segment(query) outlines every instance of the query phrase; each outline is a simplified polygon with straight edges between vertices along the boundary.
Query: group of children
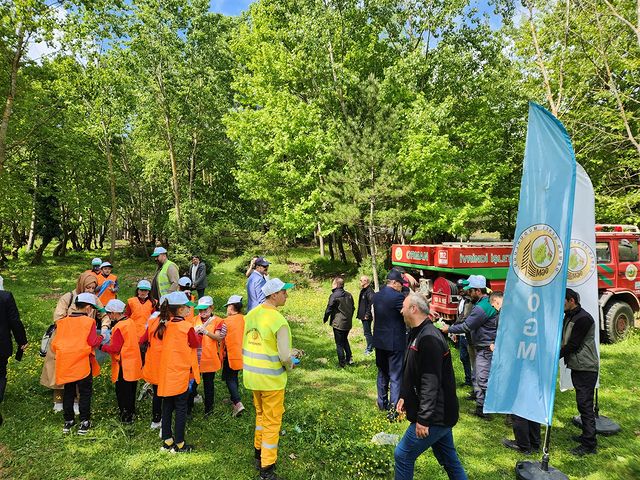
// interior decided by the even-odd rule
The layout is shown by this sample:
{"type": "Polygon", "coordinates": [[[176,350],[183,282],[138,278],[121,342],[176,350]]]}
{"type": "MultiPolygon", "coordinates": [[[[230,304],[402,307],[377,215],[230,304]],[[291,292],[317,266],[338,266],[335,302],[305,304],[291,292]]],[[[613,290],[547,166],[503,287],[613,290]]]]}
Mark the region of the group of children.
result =
{"type": "MultiPolygon", "coordinates": [[[[125,303],[115,298],[109,299],[103,307],[111,322],[110,339],[106,342],[107,332],[96,329],[96,321],[91,313],[102,304],[95,294],[83,292],[75,296],[73,312],[56,322],[56,332],[49,347],[55,356],[55,380],[58,385],[64,386],[63,404],[64,420],[63,433],[70,433],[75,426],[74,402],[77,395],[80,423],[77,434],[86,434],[91,427],[90,414],[92,391],[92,379],[101,372],[96,357],[95,348],[111,356],[111,379],[114,383],[121,421],[126,424],[132,423],[136,412],[136,393],[138,381],[142,379],[153,387],[151,429],[161,428],[162,450],[173,452],[188,452],[193,449],[184,440],[186,422],[191,413],[197,397],[197,387],[202,378],[204,394],[204,412],[206,416],[213,411],[215,373],[221,370],[229,391],[233,406],[232,415],[237,417],[244,411],[239,392],[238,372],[242,369],[242,342],[244,327],[241,295],[232,295],[225,304],[227,318],[215,316],[213,299],[206,295],[196,301],[190,291],[191,280],[184,276],[179,282],[179,290],[161,297],[158,303],[150,297],[151,283],[142,279],[137,285],[136,294],[125,303]]],[[[111,286],[117,285],[114,277],[111,286]]]]}

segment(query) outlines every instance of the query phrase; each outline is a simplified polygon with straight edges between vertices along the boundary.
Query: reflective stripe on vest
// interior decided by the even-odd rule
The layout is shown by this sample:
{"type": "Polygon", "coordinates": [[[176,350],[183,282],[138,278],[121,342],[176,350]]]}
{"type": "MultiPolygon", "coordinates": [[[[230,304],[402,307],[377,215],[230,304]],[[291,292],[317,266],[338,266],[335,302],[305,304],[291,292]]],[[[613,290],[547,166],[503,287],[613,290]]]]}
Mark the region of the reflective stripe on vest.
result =
{"type": "Polygon", "coordinates": [[[169,280],[167,272],[170,265],[176,266],[175,263],[169,260],[167,260],[162,266],[157,278],[159,294],[160,296],[168,294],[171,286],[171,282],[169,280]]]}
{"type": "Polygon", "coordinates": [[[245,387],[250,390],[267,391],[283,390],[287,382],[287,374],[278,355],[276,332],[285,325],[289,334],[289,343],[291,339],[291,333],[287,321],[275,308],[262,304],[253,309],[245,318],[245,324],[242,347],[243,361],[243,379],[245,387]]]}

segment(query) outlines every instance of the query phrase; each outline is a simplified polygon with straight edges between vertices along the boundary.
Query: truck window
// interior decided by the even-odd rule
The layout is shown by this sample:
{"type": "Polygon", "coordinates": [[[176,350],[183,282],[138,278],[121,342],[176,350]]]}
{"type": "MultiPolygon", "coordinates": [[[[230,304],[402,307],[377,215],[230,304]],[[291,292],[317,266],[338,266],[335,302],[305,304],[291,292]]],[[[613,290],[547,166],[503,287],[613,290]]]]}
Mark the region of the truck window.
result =
{"type": "Polygon", "coordinates": [[[619,240],[619,257],[621,262],[638,262],[638,241],[632,241],[625,239],[619,240]]]}
{"type": "Polygon", "coordinates": [[[610,263],[611,259],[610,247],[608,242],[596,242],[596,247],[597,263],[610,263]]]}

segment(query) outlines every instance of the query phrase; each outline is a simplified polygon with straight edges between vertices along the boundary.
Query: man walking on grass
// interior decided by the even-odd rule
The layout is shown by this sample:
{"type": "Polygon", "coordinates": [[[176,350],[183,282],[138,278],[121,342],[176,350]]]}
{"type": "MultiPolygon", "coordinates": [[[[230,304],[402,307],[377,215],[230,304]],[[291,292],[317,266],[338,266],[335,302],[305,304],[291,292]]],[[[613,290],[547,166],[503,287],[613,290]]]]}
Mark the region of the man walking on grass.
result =
{"type": "Polygon", "coordinates": [[[325,324],[330,319],[330,324],[333,329],[339,365],[340,368],[353,364],[352,353],[349,343],[348,338],[349,333],[352,327],[352,322],[354,311],[354,303],[352,295],[344,289],[344,279],[341,277],[335,277],[332,283],[332,290],[324,316],[323,321],[325,324]]]}
{"type": "Polygon", "coordinates": [[[431,447],[438,462],[446,470],[449,480],[467,480],[466,474],[457,454],[453,441],[452,428],[457,423],[459,416],[455,379],[451,357],[446,337],[437,329],[429,319],[429,307],[427,301],[419,294],[410,292],[403,303],[402,312],[406,325],[410,328],[408,341],[409,345],[404,358],[404,369],[401,392],[396,408],[399,413],[405,413],[410,425],[395,450],[395,480],[410,480],[414,478],[415,460],[426,450],[431,447]]]}

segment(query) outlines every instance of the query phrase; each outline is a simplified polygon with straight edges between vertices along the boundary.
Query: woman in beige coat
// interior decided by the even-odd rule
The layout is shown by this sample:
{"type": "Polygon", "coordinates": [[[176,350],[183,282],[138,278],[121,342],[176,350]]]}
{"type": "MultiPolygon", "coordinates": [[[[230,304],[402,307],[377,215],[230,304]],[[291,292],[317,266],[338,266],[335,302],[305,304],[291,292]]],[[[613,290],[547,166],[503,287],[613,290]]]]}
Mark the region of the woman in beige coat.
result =
{"type": "MultiPolygon", "coordinates": [[[[53,314],[53,319],[54,323],[61,319],[66,317],[75,311],[75,299],[79,293],[95,293],[97,286],[97,280],[95,276],[92,272],[83,272],[78,279],[76,287],[73,291],[65,293],[59,300],[53,314]]],[[[50,350],[51,340],[47,350],[40,381],[43,386],[53,389],[53,393],[54,411],[62,411],[62,402],[63,390],[61,386],[55,384],[55,354],[50,350]]],[[[102,303],[98,299],[97,304],[98,310],[93,309],[89,315],[96,319],[104,331],[110,327],[110,320],[104,311],[102,303]]],[[[55,331],[50,339],[52,340],[55,335],[55,331]]]]}

